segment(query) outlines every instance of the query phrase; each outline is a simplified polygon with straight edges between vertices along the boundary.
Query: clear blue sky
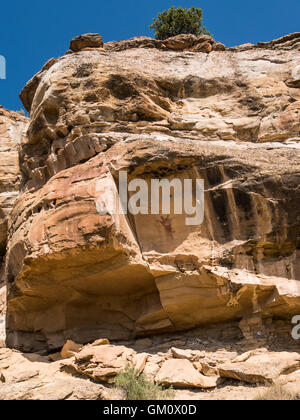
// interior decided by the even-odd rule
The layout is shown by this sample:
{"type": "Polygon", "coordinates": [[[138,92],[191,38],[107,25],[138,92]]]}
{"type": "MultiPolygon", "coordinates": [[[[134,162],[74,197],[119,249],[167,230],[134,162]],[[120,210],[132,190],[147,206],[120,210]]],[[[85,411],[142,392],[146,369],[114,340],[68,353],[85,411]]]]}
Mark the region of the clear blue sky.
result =
{"type": "Polygon", "coordinates": [[[7,80],[0,80],[0,104],[9,109],[18,110],[22,107],[18,95],[24,85],[42,66],[49,58],[61,56],[68,48],[70,39],[81,33],[94,32],[100,33],[105,41],[127,39],[134,36],[143,35],[152,36],[152,32],[148,27],[155,15],[173,5],[189,8],[193,6],[203,8],[204,24],[217,40],[231,46],[247,42],[267,41],[284,35],[288,33],[300,31],[300,0],[217,0],[172,1],[164,0],[48,0],[8,0],[1,3],[0,14],[0,54],[6,58],[7,66],[7,80]]]}

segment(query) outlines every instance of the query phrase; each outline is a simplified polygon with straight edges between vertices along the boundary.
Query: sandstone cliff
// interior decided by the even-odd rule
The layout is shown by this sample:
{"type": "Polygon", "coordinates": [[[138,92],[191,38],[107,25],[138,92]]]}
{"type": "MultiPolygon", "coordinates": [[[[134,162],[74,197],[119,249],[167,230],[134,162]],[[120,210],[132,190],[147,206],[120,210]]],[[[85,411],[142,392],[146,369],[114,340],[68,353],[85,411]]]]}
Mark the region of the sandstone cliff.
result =
{"type": "Polygon", "coordinates": [[[17,113],[8,111],[0,106],[0,346],[4,339],[4,319],[6,308],[6,289],[4,285],[4,260],[6,249],[8,230],[8,218],[14,203],[19,193],[21,182],[21,177],[19,163],[19,150],[29,121],[24,117],[17,113]]]}
{"type": "Polygon", "coordinates": [[[21,151],[22,193],[16,202],[10,218],[6,265],[6,279],[8,286],[7,344],[27,351],[60,348],[67,338],[83,343],[105,336],[115,340],[235,321],[239,323],[245,337],[255,334],[268,334],[273,320],[291,320],[292,315],[300,313],[299,213],[300,191],[300,119],[300,34],[293,34],[275,41],[226,49],[208,37],[199,39],[180,37],[161,44],[146,38],[102,45],[98,38],[91,44],[84,39],[71,45],[71,50],[63,57],[51,60],[24,88],[21,97],[30,114],[27,138],[23,138],[21,151]],[[97,186],[100,179],[104,192],[117,184],[119,170],[126,170],[129,179],[142,178],[148,183],[153,178],[205,179],[205,220],[201,226],[186,226],[181,215],[102,216],[97,212],[96,201],[102,198],[97,186]]]}

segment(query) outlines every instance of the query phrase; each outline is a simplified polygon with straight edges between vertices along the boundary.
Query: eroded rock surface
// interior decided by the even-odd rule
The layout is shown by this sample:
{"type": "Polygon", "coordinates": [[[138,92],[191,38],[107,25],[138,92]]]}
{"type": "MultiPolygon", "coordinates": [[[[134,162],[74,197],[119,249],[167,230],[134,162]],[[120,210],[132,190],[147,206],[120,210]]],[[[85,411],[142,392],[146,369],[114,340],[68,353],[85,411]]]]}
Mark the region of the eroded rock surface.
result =
{"type": "Polygon", "coordinates": [[[6,287],[0,285],[0,348],[4,347],[5,346],[6,332],[5,315],[6,313],[6,287]]]}
{"type": "Polygon", "coordinates": [[[7,231],[8,217],[19,192],[21,181],[21,177],[19,165],[19,148],[25,136],[25,132],[28,124],[28,119],[18,113],[6,110],[0,106],[0,287],[3,280],[3,259],[5,254],[7,238],[7,231]]]}
{"type": "MultiPolygon", "coordinates": [[[[103,336],[113,339],[125,339],[219,323],[238,321],[245,338],[249,340],[272,334],[272,319],[290,321],[292,316],[300,313],[299,210],[300,152],[299,33],[269,43],[226,50],[217,47],[205,52],[188,51],[188,38],[168,40],[169,47],[161,49],[140,39],[105,45],[104,50],[88,49],[51,60],[27,85],[21,94],[24,104],[31,113],[27,139],[23,141],[21,157],[24,189],[14,208],[9,227],[10,233],[6,264],[6,276],[8,284],[8,345],[27,351],[61,348],[67,338],[84,344],[103,336]],[[205,179],[205,219],[201,226],[186,226],[185,215],[100,215],[96,206],[108,192],[117,191],[119,171],[126,171],[129,181],[138,177],[150,184],[151,179],[205,179]]],[[[157,375],[152,365],[148,370],[157,375]]]]}
{"type": "Polygon", "coordinates": [[[19,165],[19,153],[22,141],[25,137],[25,133],[28,125],[28,119],[20,114],[15,112],[9,111],[0,106],[0,349],[5,343],[5,325],[6,303],[6,288],[4,284],[4,263],[8,234],[8,219],[14,203],[18,196],[21,185],[21,173],[19,165]]]}

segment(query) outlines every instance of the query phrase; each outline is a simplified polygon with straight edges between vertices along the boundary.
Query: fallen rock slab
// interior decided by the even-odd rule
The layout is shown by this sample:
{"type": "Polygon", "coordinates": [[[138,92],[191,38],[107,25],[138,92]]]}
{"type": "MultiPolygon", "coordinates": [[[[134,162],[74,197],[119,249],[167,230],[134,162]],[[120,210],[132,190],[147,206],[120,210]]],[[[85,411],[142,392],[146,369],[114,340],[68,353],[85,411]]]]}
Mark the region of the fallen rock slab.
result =
{"type": "Polygon", "coordinates": [[[171,350],[172,356],[177,359],[186,359],[190,361],[194,361],[196,358],[196,353],[190,350],[185,350],[179,349],[172,347],[171,350]]]}
{"type": "Polygon", "coordinates": [[[230,378],[245,382],[254,384],[258,383],[273,384],[276,379],[283,375],[287,375],[299,369],[300,369],[300,354],[297,353],[281,352],[279,353],[270,353],[260,354],[250,357],[245,362],[228,363],[218,366],[220,376],[224,378],[230,378]]]}
{"type": "Polygon", "coordinates": [[[155,379],[158,384],[169,386],[172,386],[180,388],[201,388],[203,389],[214,388],[219,384],[220,377],[207,377],[203,375],[194,368],[191,362],[185,359],[171,359],[164,362],[155,379]]]}
{"type": "Polygon", "coordinates": [[[148,354],[146,353],[141,353],[133,356],[133,366],[137,374],[141,374],[143,372],[146,365],[146,363],[148,359],[148,354]]]}

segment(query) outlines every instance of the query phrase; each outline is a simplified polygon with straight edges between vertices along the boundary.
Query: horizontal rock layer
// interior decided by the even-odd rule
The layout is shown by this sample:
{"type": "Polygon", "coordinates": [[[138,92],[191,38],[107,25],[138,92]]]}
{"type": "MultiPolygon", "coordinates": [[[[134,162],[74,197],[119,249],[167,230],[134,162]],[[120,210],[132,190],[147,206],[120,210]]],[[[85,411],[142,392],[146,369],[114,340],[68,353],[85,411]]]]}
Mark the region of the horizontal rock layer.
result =
{"type": "Polygon", "coordinates": [[[27,143],[23,145],[22,172],[29,188],[40,187],[59,171],[83,162],[106,149],[119,140],[119,133],[150,134],[164,134],[179,138],[198,140],[214,140],[246,142],[295,142],[299,140],[299,88],[300,74],[299,53],[298,49],[280,50],[259,47],[244,51],[214,51],[209,54],[190,52],[171,52],[145,48],[126,49],[119,51],[93,49],[67,55],[57,60],[50,60],[41,72],[30,81],[21,94],[25,106],[32,111],[27,143]]]}

